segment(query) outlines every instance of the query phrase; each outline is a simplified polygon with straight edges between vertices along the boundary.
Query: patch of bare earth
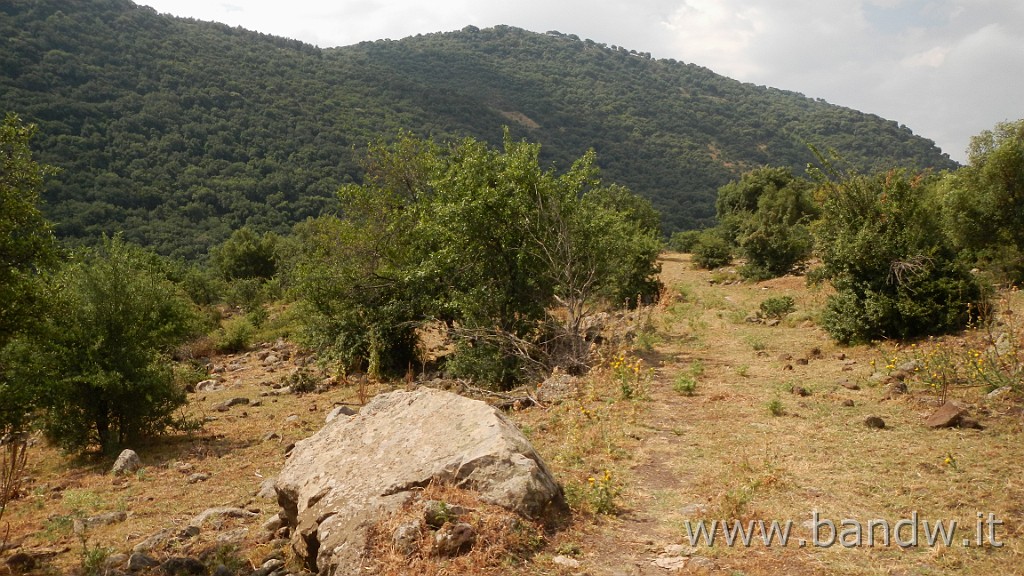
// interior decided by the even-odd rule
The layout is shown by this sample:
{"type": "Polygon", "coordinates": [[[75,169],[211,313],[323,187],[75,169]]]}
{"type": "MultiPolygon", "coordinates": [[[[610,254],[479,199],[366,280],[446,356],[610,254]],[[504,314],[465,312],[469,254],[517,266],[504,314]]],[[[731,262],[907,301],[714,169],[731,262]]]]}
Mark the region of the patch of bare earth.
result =
{"type": "MultiPolygon", "coordinates": [[[[510,412],[564,485],[575,515],[570,527],[538,537],[540,550],[523,561],[490,558],[479,565],[494,573],[622,575],[689,574],[1024,574],[1024,415],[1019,392],[990,397],[980,388],[953,388],[950,393],[985,429],[929,429],[924,422],[939,406],[934,391],[912,375],[905,380],[910,393],[890,396],[888,381],[875,375],[893,356],[892,345],[837,347],[813,321],[827,297],[823,289],[809,288],[801,276],[754,284],[734,282],[734,274],[693,270],[687,255],[669,254],[662,259],[666,298],[647,315],[623,318],[635,336],[633,350],[610,351],[592,374],[560,384],[569,394],[510,412]],[[918,517],[919,546],[882,545],[877,531],[875,544],[814,546],[809,522],[814,514],[840,528],[843,520],[896,522],[918,517]],[[713,521],[792,522],[789,543],[766,545],[756,532],[749,545],[726,545],[720,527],[714,544],[689,541],[687,526],[713,521]],[[786,295],[793,297],[796,310],[775,326],[751,321],[764,298],[786,295]],[[922,522],[958,521],[952,545],[926,545],[922,522]],[[976,545],[977,513],[995,515],[995,536],[1004,546],[976,545]],[[883,419],[884,429],[864,425],[868,416],[883,419]],[[689,379],[696,383],[690,396],[679,383],[689,379]]],[[[42,445],[32,447],[25,493],[7,508],[11,540],[25,550],[49,554],[40,573],[69,573],[82,564],[83,550],[97,548],[120,554],[164,528],[181,528],[205,509],[230,505],[255,512],[253,519],[232,519],[164,549],[164,554],[189,554],[221,545],[217,538],[233,531],[238,536],[236,554],[253,569],[269,556],[288,552],[281,541],[266,537],[259,525],[278,510],[275,501],[256,496],[263,481],[279,472],[288,445],[319,430],[332,407],[412,383],[322,382],[324,375],[310,371],[314,391],[302,394],[275,392],[304,372],[292,346],[215,359],[224,389],[190,394],[189,414],[208,420],[201,430],[136,447],[145,469],[118,480],[107,473],[113,458],[73,459],[42,445]],[[125,520],[75,533],[69,519],[125,511],[125,520]],[[218,412],[216,406],[235,397],[248,400],[218,412]]],[[[397,573],[414,569],[389,556],[381,565],[384,572],[397,573]]],[[[831,537],[827,527],[820,527],[819,540],[831,537]]],[[[1018,314],[1024,312],[1019,296],[1013,305],[1018,314]]]]}

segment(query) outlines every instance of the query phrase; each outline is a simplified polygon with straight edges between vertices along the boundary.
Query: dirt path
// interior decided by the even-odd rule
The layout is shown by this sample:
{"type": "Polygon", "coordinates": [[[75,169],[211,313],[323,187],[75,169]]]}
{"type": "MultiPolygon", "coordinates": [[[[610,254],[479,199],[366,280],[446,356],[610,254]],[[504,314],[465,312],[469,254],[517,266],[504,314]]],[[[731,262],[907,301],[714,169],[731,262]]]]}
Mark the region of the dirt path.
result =
{"type": "Polygon", "coordinates": [[[620,514],[586,529],[581,539],[586,574],[614,576],[680,573],[749,574],[940,574],[971,567],[970,573],[1020,573],[1021,507],[984,486],[1002,485],[1021,498],[1024,488],[1016,479],[1024,449],[1006,441],[1022,434],[1021,418],[995,421],[989,431],[925,429],[923,419],[935,409],[937,399],[924,392],[889,401],[886,389],[871,379],[882,351],[872,347],[838,348],[809,319],[826,295],[807,289],[803,278],[790,277],[759,284],[712,284],[712,273],[692,271],[684,257],[666,260],[662,277],[678,296],[657,318],[661,336],[644,358],[657,367],[641,417],[629,434],[630,468],[620,514]],[[839,524],[843,518],[900,520],[915,512],[931,518],[957,518],[972,529],[975,510],[1001,509],[1012,546],[997,550],[936,547],[799,546],[800,539],[811,543],[810,521],[814,512],[839,524]],[[766,546],[755,539],[753,546],[689,546],[686,521],[710,520],[793,521],[792,540],[787,546],[766,546]],[[793,296],[797,310],[776,327],[747,321],[766,297],[793,296]],[[692,397],[674,390],[674,384],[681,375],[695,378],[698,387],[692,397]],[[973,463],[972,467],[953,470],[942,464],[948,454],[973,463]],[[863,425],[868,416],[880,416],[888,426],[882,431],[863,425]],[[1007,466],[1018,470],[1007,478],[1007,466]],[[1001,464],[989,460],[996,453],[1001,464]]]}

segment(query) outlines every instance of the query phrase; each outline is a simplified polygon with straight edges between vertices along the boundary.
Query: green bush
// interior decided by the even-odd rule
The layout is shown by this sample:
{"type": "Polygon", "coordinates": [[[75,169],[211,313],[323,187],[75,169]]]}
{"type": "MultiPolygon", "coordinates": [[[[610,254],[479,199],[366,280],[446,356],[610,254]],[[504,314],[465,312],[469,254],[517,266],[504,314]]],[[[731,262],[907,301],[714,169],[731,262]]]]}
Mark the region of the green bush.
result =
{"type": "Polygon", "coordinates": [[[893,171],[870,177],[854,174],[832,174],[832,180],[824,180],[821,191],[824,201],[822,219],[814,226],[823,263],[821,277],[831,281],[837,292],[829,298],[822,319],[823,326],[837,341],[845,343],[885,338],[900,339],[947,332],[965,327],[982,298],[982,291],[977,281],[959,261],[940,226],[935,209],[934,191],[926,180],[907,178],[902,172],[893,171]]]}
{"type": "Polygon", "coordinates": [[[671,250],[683,253],[691,253],[700,239],[701,230],[687,230],[685,231],[678,231],[673,234],[667,242],[667,247],[671,250]]]}
{"type": "Polygon", "coordinates": [[[132,440],[160,433],[175,424],[174,412],[186,402],[184,391],[176,384],[169,357],[172,350],[198,331],[199,317],[183,292],[152,267],[152,255],[115,237],[93,250],[87,250],[64,266],[51,285],[50,311],[44,332],[29,355],[22,358],[25,366],[36,372],[39,393],[46,411],[43,424],[48,436],[68,450],[98,445],[106,451],[132,440]]]}
{"type": "Polygon", "coordinates": [[[222,327],[217,330],[214,339],[214,345],[217,351],[221,353],[236,353],[245,351],[252,345],[255,327],[246,316],[236,316],[224,321],[222,327]]]}
{"type": "Polygon", "coordinates": [[[709,270],[725,266],[731,263],[733,258],[732,248],[727,240],[717,231],[713,229],[703,231],[693,249],[692,260],[698,267],[709,270]]]}
{"type": "Polygon", "coordinates": [[[779,297],[772,297],[762,301],[759,307],[762,315],[767,318],[781,319],[788,314],[795,310],[795,303],[792,297],[785,296],[779,297]]]}

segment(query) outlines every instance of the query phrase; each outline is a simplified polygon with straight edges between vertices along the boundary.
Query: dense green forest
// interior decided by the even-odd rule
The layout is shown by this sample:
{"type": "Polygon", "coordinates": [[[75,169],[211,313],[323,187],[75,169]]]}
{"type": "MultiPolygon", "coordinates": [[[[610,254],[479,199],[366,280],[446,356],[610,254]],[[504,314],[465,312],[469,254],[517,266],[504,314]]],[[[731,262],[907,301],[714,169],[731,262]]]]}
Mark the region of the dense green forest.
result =
{"type": "Polygon", "coordinates": [[[380,41],[328,49],[221,25],[165,16],[126,0],[10,0],[0,6],[0,107],[40,126],[34,145],[39,160],[61,170],[46,183],[44,211],[62,238],[94,244],[105,233],[123,231],[126,239],[174,256],[198,258],[240,226],[284,232],[296,222],[337,208],[335,192],[342,184],[364,180],[358,157],[369,141],[407,129],[423,137],[446,139],[470,136],[499,145],[506,124],[514,137],[542,143],[541,161],[564,169],[592,147],[605,180],[622,184],[646,198],[661,212],[664,234],[713,222],[717,188],[760,165],[786,166],[800,174],[814,158],[807,145],[834,149],[859,170],[872,171],[897,165],[917,169],[957,167],[931,142],[892,121],[781,90],[740,83],[704,68],[554,32],[540,34],[505,26],[380,41]]]}

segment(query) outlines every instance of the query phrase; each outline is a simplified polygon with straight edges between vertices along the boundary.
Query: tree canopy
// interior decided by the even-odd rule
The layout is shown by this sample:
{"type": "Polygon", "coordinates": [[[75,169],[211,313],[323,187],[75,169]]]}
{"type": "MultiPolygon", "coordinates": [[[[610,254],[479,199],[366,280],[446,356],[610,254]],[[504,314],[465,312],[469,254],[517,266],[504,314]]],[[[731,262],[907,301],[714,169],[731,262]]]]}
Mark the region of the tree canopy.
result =
{"type": "Polygon", "coordinates": [[[246,224],[258,232],[286,233],[293,223],[336,209],[335,190],[344,183],[362,183],[366,173],[355,152],[379,136],[407,129],[421,136],[451,141],[470,136],[497,146],[502,125],[508,125],[514,137],[544,143],[540,160],[567,168],[590,148],[597,152],[603,175],[649,200],[660,213],[663,233],[711,224],[717,188],[761,165],[786,166],[798,175],[813,158],[805,144],[836,149],[864,172],[898,165],[910,168],[951,168],[956,166],[932,144],[897,123],[786,91],[736,82],[708,69],[557,33],[538,34],[507,26],[434,34],[327,49],[212,23],[170,17],[124,0],[14,0],[0,9],[0,100],[5,108],[40,126],[38,158],[63,170],[46,184],[44,210],[61,238],[95,244],[103,235],[123,231],[126,239],[170,255],[196,260],[246,224]]]}

